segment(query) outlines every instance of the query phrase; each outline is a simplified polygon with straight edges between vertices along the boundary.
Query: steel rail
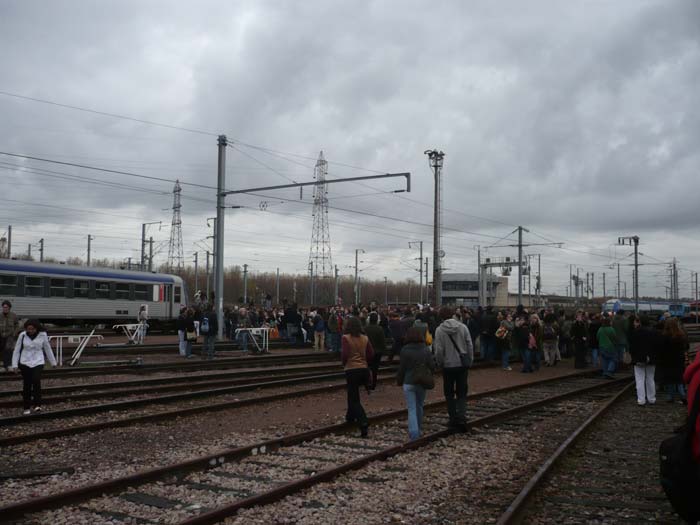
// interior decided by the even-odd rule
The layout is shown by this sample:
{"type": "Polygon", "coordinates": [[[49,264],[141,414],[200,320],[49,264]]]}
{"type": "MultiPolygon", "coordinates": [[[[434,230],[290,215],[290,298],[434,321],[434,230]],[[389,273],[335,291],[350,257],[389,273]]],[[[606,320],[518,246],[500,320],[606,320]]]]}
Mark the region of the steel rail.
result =
{"type": "Polygon", "coordinates": [[[520,523],[523,517],[528,502],[536,490],[558,461],[582,435],[582,434],[627,393],[634,384],[629,384],[609,400],[583,423],[571,433],[567,439],[558,447],[556,451],[543,462],[536,472],[528,481],[520,492],[497,521],[495,525],[510,525],[514,523],[520,523]]]}
{"type": "MultiPolygon", "coordinates": [[[[89,499],[100,495],[113,493],[168,476],[185,474],[195,471],[213,468],[228,462],[242,459],[259,452],[268,452],[330,434],[350,431],[355,429],[354,423],[339,423],[239,447],[223,450],[181,462],[151,469],[125,476],[53,494],[6,505],[0,508],[0,522],[19,517],[27,513],[57,508],[89,499]]],[[[486,416],[472,421],[468,424],[469,428],[493,422],[502,417],[513,415],[551,402],[556,399],[563,399],[629,380],[625,378],[586,387],[507,410],[501,413],[486,416]]],[[[477,393],[468,396],[469,400],[525,389],[572,378],[591,376],[590,372],[581,371],[561,376],[477,393]]],[[[428,443],[451,434],[453,430],[448,429],[421,438],[417,441],[391,448],[389,453],[395,453],[428,443]]],[[[368,417],[371,424],[405,417],[406,409],[399,409],[368,417]]],[[[445,401],[440,401],[424,405],[425,411],[445,408],[445,401]]],[[[363,466],[354,461],[353,468],[363,466]]],[[[284,496],[279,492],[276,499],[284,496]]]]}
{"type": "MultiPolygon", "coordinates": [[[[218,369],[258,366],[262,368],[266,366],[278,366],[282,364],[317,362],[339,361],[339,355],[328,352],[321,353],[310,353],[287,355],[244,356],[210,360],[175,362],[133,365],[121,365],[68,368],[55,368],[43,371],[42,378],[53,378],[57,379],[86,376],[132,374],[141,375],[166,371],[180,371],[218,369]]],[[[17,376],[10,374],[4,374],[0,376],[0,381],[15,381],[17,376]]]]}

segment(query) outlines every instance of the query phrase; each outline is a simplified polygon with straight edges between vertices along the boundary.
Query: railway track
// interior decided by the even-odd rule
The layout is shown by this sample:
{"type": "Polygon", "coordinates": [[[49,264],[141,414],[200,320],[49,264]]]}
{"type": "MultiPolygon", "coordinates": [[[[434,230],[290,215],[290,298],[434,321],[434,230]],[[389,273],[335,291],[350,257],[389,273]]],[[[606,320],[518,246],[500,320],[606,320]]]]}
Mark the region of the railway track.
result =
{"type": "Polygon", "coordinates": [[[658,444],[684,421],[685,410],[660,401],[653,405],[637,408],[631,387],[614,397],[567,437],[555,452],[546,459],[513,500],[498,521],[498,525],[507,525],[515,523],[565,523],[569,524],[600,523],[677,523],[679,519],[668,502],[658,481],[658,444]]]}
{"type": "MultiPolygon", "coordinates": [[[[276,367],[272,370],[250,369],[230,372],[180,375],[175,376],[134,380],[76,384],[42,388],[42,406],[80,401],[119,397],[128,397],[177,391],[205,389],[266,381],[276,378],[296,379],[321,374],[341,371],[343,366],[339,363],[310,365],[291,367],[276,367]]],[[[0,391],[0,408],[21,407],[21,390],[0,391]]]]}
{"type": "MultiPolygon", "coordinates": [[[[452,431],[445,427],[444,402],[426,405],[425,436],[416,441],[406,443],[404,410],[388,412],[371,418],[371,439],[355,437],[353,428],[347,424],[333,425],[248,445],[115,479],[108,479],[96,484],[0,507],[0,521],[9,522],[27,517],[28,522],[74,523],[214,523],[247,508],[271,504],[289,495],[330,481],[342,474],[373,465],[383,470],[382,480],[370,479],[367,483],[389,482],[399,474],[377,462],[449,439],[455,446],[472,435],[451,437],[452,431]]],[[[579,419],[630,378],[609,381],[579,373],[566,378],[557,378],[470,396],[469,413],[476,418],[469,423],[471,429],[490,428],[497,424],[528,425],[535,421],[548,423],[564,414],[579,419]]],[[[335,494],[345,494],[342,481],[335,481],[332,488],[335,494]]],[[[274,516],[285,517],[274,510],[274,516]]]]}
{"type": "MultiPolygon", "coordinates": [[[[0,446],[5,446],[64,436],[76,435],[94,431],[169,420],[179,417],[237,408],[341,390],[346,387],[344,372],[339,368],[321,375],[315,371],[259,381],[241,379],[230,385],[212,389],[206,384],[203,389],[149,397],[47,411],[26,415],[16,415],[0,418],[0,446]],[[265,389],[279,389],[280,392],[262,396],[257,392],[265,389]],[[181,403],[185,406],[169,410],[162,410],[163,405],[181,403]],[[292,387],[311,383],[310,387],[299,389],[292,387]],[[127,411],[129,415],[118,418],[117,413],[127,411]],[[250,396],[242,398],[239,394],[253,392],[250,396]],[[211,397],[219,397],[222,401],[212,402],[211,397]],[[205,400],[196,404],[192,404],[197,400],[205,400]]],[[[390,382],[394,380],[396,368],[392,366],[381,367],[378,382],[390,382]]],[[[477,361],[472,369],[487,368],[494,365],[477,361]]]]}
{"type": "MultiPolygon", "coordinates": [[[[339,362],[340,358],[337,354],[326,352],[310,352],[301,354],[270,354],[255,356],[245,356],[207,360],[192,359],[180,362],[172,362],[156,364],[140,364],[96,366],[71,368],[67,367],[47,369],[42,373],[42,378],[61,378],[106,375],[114,375],[129,374],[142,375],[161,372],[181,372],[216,369],[228,369],[240,367],[270,367],[298,363],[339,362]]],[[[17,381],[17,376],[11,374],[1,374],[0,382],[17,381]]]]}

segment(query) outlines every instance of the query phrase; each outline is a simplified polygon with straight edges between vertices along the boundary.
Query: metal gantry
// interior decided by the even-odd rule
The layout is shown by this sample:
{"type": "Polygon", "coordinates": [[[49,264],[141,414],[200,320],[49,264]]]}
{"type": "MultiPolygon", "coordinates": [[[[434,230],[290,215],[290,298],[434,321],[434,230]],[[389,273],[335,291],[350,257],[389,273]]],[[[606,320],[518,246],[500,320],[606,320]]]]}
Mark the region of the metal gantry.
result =
{"type": "MultiPolygon", "coordinates": [[[[168,267],[170,271],[180,273],[184,265],[184,254],[182,230],[181,211],[181,195],[182,189],[177,179],[173,191],[173,214],[172,218],[168,254],[168,267]]],[[[142,243],[142,267],[144,262],[145,252],[145,227],[144,229],[142,243]]]]}
{"type": "Polygon", "coordinates": [[[318,302],[322,304],[329,304],[334,301],[333,297],[333,267],[331,255],[331,247],[328,217],[328,191],[326,181],[328,165],[321,150],[314,171],[314,179],[318,184],[314,186],[313,199],[313,222],[309,261],[309,267],[313,269],[311,274],[312,278],[311,290],[312,302],[318,302]]]}

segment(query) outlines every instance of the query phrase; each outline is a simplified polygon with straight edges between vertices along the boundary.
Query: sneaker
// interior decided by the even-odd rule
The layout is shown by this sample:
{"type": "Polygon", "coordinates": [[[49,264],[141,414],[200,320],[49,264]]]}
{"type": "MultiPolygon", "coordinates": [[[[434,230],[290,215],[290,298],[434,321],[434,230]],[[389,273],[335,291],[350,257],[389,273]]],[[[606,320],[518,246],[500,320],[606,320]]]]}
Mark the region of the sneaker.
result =
{"type": "Polygon", "coordinates": [[[40,406],[35,406],[33,410],[35,412],[40,412],[42,411],[42,407],[40,406]]]}
{"type": "Polygon", "coordinates": [[[27,409],[23,411],[23,415],[29,415],[31,414],[31,410],[29,409],[27,409]]]}
{"type": "Polygon", "coordinates": [[[512,371],[512,369],[509,365],[508,367],[503,368],[504,371],[512,371]]]}

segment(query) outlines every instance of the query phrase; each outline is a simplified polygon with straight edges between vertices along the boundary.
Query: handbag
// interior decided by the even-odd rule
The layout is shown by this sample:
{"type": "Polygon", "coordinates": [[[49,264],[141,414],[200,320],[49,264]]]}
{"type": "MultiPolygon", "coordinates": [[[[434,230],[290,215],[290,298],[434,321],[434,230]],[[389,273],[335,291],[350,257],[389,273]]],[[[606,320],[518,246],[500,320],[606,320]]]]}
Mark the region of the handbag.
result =
{"type": "Polygon", "coordinates": [[[429,346],[433,344],[433,339],[431,334],[430,331],[427,331],[425,340],[426,344],[427,345],[429,346]]]}
{"type": "Polygon", "coordinates": [[[186,334],[186,340],[190,342],[196,342],[197,338],[196,332],[194,331],[187,331],[186,334]]]}
{"type": "Polygon", "coordinates": [[[450,333],[448,336],[452,342],[459,357],[460,358],[461,366],[467,368],[470,366],[469,357],[466,353],[462,353],[459,347],[450,333]]]}
{"type": "Polygon", "coordinates": [[[413,384],[421,386],[425,389],[429,390],[434,388],[435,384],[434,378],[432,372],[428,366],[424,363],[420,363],[414,367],[412,374],[412,378],[413,384]]]}
{"type": "Polygon", "coordinates": [[[632,358],[630,352],[625,351],[623,355],[623,359],[622,360],[624,365],[630,365],[632,362],[632,358]]]}

